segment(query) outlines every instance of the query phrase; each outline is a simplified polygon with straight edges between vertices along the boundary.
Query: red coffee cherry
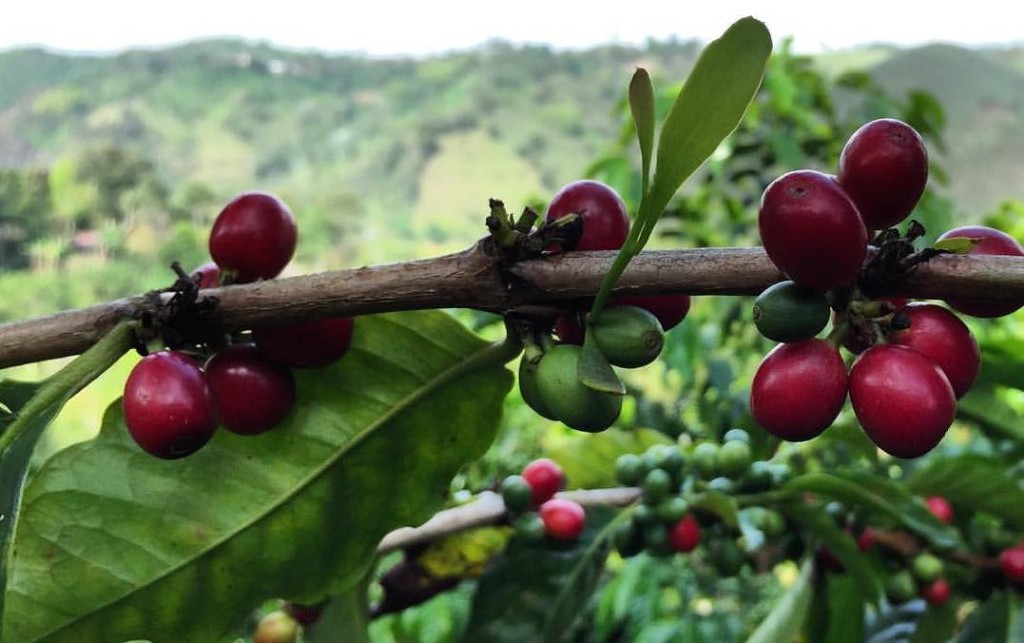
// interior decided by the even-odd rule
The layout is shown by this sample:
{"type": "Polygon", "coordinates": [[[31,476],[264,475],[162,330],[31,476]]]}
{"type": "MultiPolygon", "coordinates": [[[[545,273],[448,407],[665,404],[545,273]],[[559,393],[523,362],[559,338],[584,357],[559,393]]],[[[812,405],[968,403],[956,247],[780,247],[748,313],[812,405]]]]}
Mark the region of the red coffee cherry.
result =
{"type": "Polygon", "coordinates": [[[861,552],[866,552],[873,548],[877,541],[877,535],[875,529],[871,527],[865,527],[858,536],[857,541],[858,547],[861,552]]]}
{"type": "Polygon", "coordinates": [[[275,196],[264,192],[248,192],[237,197],[227,204],[217,217],[212,228],[209,241],[210,254],[221,270],[234,273],[234,282],[245,283],[277,276],[293,256],[297,240],[297,229],[294,217],[285,204],[275,196]]]}
{"type": "Polygon", "coordinates": [[[753,379],[750,398],[750,410],[758,424],[767,431],[787,441],[803,441],[817,436],[830,426],[840,412],[847,396],[847,375],[845,365],[836,347],[824,340],[810,339],[799,342],[779,344],[762,361],[753,379]]]}
{"type": "Polygon", "coordinates": [[[251,344],[235,344],[217,353],[206,365],[206,375],[220,412],[221,422],[226,429],[241,435],[256,435],[267,431],[278,425],[295,404],[294,379],[287,368],[269,361],[251,344]]]}
{"type": "Polygon", "coordinates": [[[162,351],[148,355],[135,365],[126,381],[123,399],[124,419],[130,434],[143,450],[155,456],[166,459],[175,459],[189,455],[207,443],[213,435],[218,423],[215,402],[205,376],[196,361],[182,352],[162,351]]]}
{"type": "Polygon", "coordinates": [[[981,359],[979,347],[967,326],[952,312],[935,304],[916,303],[905,306],[901,311],[910,318],[910,328],[892,332],[889,338],[890,342],[915,349],[929,357],[940,367],[950,383],[957,398],[962,397],[971,386],[979,370],[981,359]]]}
{"type": "Polygon", "coordinates": [[[1001,570],[1008,581],[1018,584],[1024,583],[1024,546],[1019,545],[1014,547],[1008,548],[1002,551],[999,557],[999,562],[1001,570]]]}
{"type": "Polygon", "coordinates": [[[567,248],[581,251],[590,250],[616,250],[622,247],[628,235],[629,221],[625,204],[619,195],[610,187],[597,181],[589,180],[582,180],[570,183],[559,190],[550,202],[546,215],[546,221],[552,221],[569,214],[579,214],[583,220],[583,234],[574,248],[567,248]]]}
{"type": "Polygon", "coordinates": [[[941,496],[932,496],[925,499],[926,506],[933,515],[945,524],[952,524],[954,517],[954,511],[951,505],[947,499],[941,496]]]}
{"type": "Polygon", "coordinates": [[[574,312],[560,315],[555,319],[553,329],[558,338],[561,343],[582,346],[585,338],[585,334],[583,325],[580,321],[578,313],[574,312]]]}
{"type": "Polygon", "coordinates": [[[220,287],[220,270],[216,263],[208,262],[197,268],[193,273],[199,275],[198,287],[201,289],[220,287]]]}
{"type": "Polygon", "coordinates": [[[324,609],[325,603],[323,602],[315,604],[301,604],[289,602],[285,602],[283,606],[283,611],[291,616],[301,625],[310,625],[317,622],[322,615],[324,609]]]}
{"type": "Polygon", "coordinates": [[[931,606],[939,606],[944,604],[950,599],[951,589],[947,580],[940,578],[922,587],[921,595],[931,606]]]}
{"type": "Polygon", "coordinates": [[[699,544],[701,540],[701,532],[699,524],[692,515],[687,515],[669,528],[668,539],[669,545],[674,551],[686,553],[693,551],[699,544]]]}
{"type": "Polygon", "coordinates": [[[868,240],[867,231],[855,206],[832,176],[811,170],[798,170],[783,175],[769,185],[762,196],[758,222],[761,239],[767,254],[779,269],[800,285],[813,290],[827,290],[851,282],[864,262],[868,240]]]}
{"type": "Polygon", "coordinates": [[[532,489],[534,505],[539,506],[550,499],[565,486],[566,480],[563,470],[557,463],[547,458],[542,458],[533,461],[524,468],[522,475],[532,489]]]}
{"type": "Polygon", "coordinates": [[[893,226],[907,217],[916,205],[924,191],[928,176],[928,154],[923,140],[916,130],[902,121],[887,118],[872,121],[859,128],[845,144],[839,160],[838,181],[856,206],[867,228],[877,230],[893,226]]]}
{"type": "Polygon", "coordinates": [[[916,350],[900,345],[885,344],[871,347],[860,356],[851,369],[849,381],[851,405],[866,434],[884,451],[896,457],[913,458],[923,455],[936,446],[952,423],[955,413],[956,399],[948,380],[935,362],[916,350]]]}
{"type": "Polygon", "coordinates": [[[253,339],[260,350],[268,359],[290,367],[308,369],[325,367],[341,359],[350,349],[354,327],[354,319],[349,317],[338,317],[324,319],[312,320],[289,325],[258,328],[253,330],[253,339]]]}
{"type": "Polygon", "coordinates": [[[538,510],[547,534],[553,538],[560,540],[573,540],[579,537],[585,526],[585,512],[582,506],[573,501],[559,498],[553,498],[543,503],[538,510]]]}
{"type": "MultiPolygon", "coordinates": [[[[939,237],[939,241],[951,238],[974,238],[981,241],[968,252],[969,255],[991,255],[1024,256],[1024,248],[1011,236],[999,230],[983,226],[964,226],[948,231],[939,237]]],[[[990,318],[1008,315],[1024,305],[1024,301],[991,301],[964,299],[946,300],[950,306],[959,312],[976,317],[990,318]]]]}

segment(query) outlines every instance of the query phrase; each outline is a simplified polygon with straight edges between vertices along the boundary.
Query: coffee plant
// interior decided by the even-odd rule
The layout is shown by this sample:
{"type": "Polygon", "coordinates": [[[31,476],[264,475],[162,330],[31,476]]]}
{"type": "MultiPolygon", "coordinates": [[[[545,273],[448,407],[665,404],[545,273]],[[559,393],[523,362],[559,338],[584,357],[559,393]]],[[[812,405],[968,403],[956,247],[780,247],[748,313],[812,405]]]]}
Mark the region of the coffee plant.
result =
{"type": "Polygon", "coordinates": [[[1019,417],[1023,345],[1010,315],[1024,303],[1024,248],[997,225],[954,226],[946,203],[929,189],[929,140],[940,144],[941,111],[922,94],[894,103],[858,75],[838,81],[884,111],[851,124],[836,114],[826,81],[783,45],[775,55],[765,25],[747,17],[707,47],[677,95],[658,95],[645,70],[637,69],[628,87],[629,144],[640,144],[639,167],[616,151],[552,196],[544,216],[491,199],[483,241],[463,253],[418,262],[290,278],[280,277],[302,239],[301,225],[281,198],[250,191],[227,203],[209,233],[210,262],[189,273],[174,263],[174,282],[162,292],[0,327],[0,362],[11,364],[82,353],[46,381],[0,383],[0,642],[59,641],[603,641],[1020,641],[1024,603],[1024,496],[1018,463],[1024,438],[1019,417]],[[95,439],[66,448],[30,471],[36,441],[67,401],[132,349],[140,355],[95,439]],[[436,307],[487,310],[486,341],[436,307]],[[675,245],[684,238],[692,249],[643,252],[650,242],[675,245]]]}

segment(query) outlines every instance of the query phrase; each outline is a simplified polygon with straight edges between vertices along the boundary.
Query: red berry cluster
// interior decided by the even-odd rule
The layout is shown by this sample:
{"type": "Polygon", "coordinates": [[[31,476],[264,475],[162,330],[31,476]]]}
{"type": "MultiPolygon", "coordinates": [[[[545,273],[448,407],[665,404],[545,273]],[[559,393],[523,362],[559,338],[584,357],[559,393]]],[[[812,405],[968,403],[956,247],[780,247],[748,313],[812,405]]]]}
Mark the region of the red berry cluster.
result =
{"type": "MultiPolygon", "coordinates": [[[[519,387],[526,403],[540,415],[563,423],[578,430],[594,432],[608,428],[620,414],[622,396],[589,389],[577,376],[585,325],[583,310],[572,310],[535,329],[527,339],[527,352],[520,366],[519,387]],[[552,332],[558,337],[560,343],[555,343],[552,332]]],[[[610,364],[624,368],[635,368],[648,364],[657,358],[662,348],[664,332],[680,323],[689,312],[690,298],[686,295],[655,295],[651,296],[613,296],[600,316],[590,320],[589,328],[599,349],[610,364]]],[[[553,197],[546,214],[546,225],[556,225],[570,216],[578,216],[583,229],[575,243],[560,242],[548,250],[617,250],[625,244],[629,229],[629,221],[624,202],[613,189],[597,181],[586,180],[569,183],[553,197]]]]}
{"type": "MultiPolygon", "coordinates": [[[[163,350],[145,356],[131,371],[124,388],[123,407],[126,425],[135,440],[147,453],[170,460],[190,455],[209,441],[218,425],[240,435],[260,435],[278,425],[290,411],[295,401],[295,383],[290,368],[317,368],[336,362],[349,350],[354,322],[349,318],[334,318],[259,329],[231,337],[224,347],[203,347],[198,356],[178,350],[163,350]]],[[[228,203],[215,220],[208,245],[214,262],[200,267],[194,279],[199,288],[217,287],[224,283],[244,283],[276,277],[289,262],[295,250],[297,235],[295,219],[285,204],[275,196],[262,192],[246,192],[228,203]]]]}
{"type": "Polygon", "coordinates": [[[579,503],[563,498],[555,498],[555,494],[565,486],[566,478],[561,466],[547,458],[541,458],[528,464],[519,475],[508,476],[502,481],[501,492],[504,503],[517,533],[528,541],[540,541],[545,535],[554,540],[569,541],[577,539],[583,531],[586,519],[585,511],[579,503]]]}
{"type": "MultiPolygon", "coordinates": [[[[816,437],[834,422],[849,395],[853,410],[868,436],[885,452],[904,459],[921,456],[937,445],[953,421],[957,399],[971,387],[980,366],[979,347],[967,327],[952,311],[939,305],[871,296],[869,278],[893,281],[906,276],[909,267],[936,254],[915,253],[910,241],[924,232],[912,222],[904,239],[891,227],[906,219],[923,193],[928,175],[928,159],[923,140],[911,126],[895,119],[880,119],[864,125],[848,140],[842,152],[837,177],[810,170],[798,170],[779,177],[764,191],[759,214],[759,232],[768,257],[792,280],[768,288],[755,302],[754,319],[763,336],[782,342],[765,357],[754,376],[750,399],[752,415],[765,430],[786,440],[799,441],[816,437]],[[839,344],[858,356],[849,370],[840,352],[839,344]],[[831,307],[834,329],[825,340],[815,337],[828,323],[831,307]],[[869,245],[869,232],[881,230],[874,240],[878,247],[869,245]]],[[[976,241],[969,253],[1024,255],[1024,249],[1007,234],[988,228],[973,226],[948,231],[939,240],[964,236],[976,241]]],[[[981,317],[1007,314],[1022,305],[959,300],[946,302],[956,310],[981,317]]]]}

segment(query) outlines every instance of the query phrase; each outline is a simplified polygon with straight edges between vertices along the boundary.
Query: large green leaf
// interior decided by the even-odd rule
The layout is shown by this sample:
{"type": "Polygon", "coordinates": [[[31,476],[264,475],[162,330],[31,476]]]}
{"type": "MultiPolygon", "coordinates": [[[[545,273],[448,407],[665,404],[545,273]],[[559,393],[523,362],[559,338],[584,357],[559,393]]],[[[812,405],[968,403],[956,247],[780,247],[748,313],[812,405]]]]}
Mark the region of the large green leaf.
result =
{"type": "Polygon", "coordinates": [[[298,404],[283,426],[256,438],[222,432],[197,454],[180,461],[159,461],[141,452],[127,437],[119,404],[109,408],[99,437],[54,456],[27,487],[6,611],[5,643],[42,641],[107,642],[141,637],[161,641],[212,641],[228,632],[259,602],[275,595],[310,602],[345,589],[365,574],[380,538],[393,527],[420,523],[439,506],[458,467],[485,452],[496,431],[502,401],[513,380],[502,364],[509,356],[503,346],[487,346],[442,312],[358,318],[353,350],[333,368],[296,373],[298,404]]]}
{"type": "Polygon", "coordinates": [[[653,223],[668,204],[681,184],[712,154],[724,138],[735,129],[758,88],[772,47],[771,37],[764,24],[748,16],[736,22],[719,38],[705,48],[683,86],[662,127],[658,143],[655,173],[640,221],[653,223]]]}
{"type": "Polygon", "coordinates": [[[796,639],[808,615],[813,595],[813,563],[809,558],[803,564],[796,582],[748,639],[746,643],[789,643],[796,639]]]}
{"type": "Polygon", "coordinates": [[[0,400],[4,407],[0,420],[0,637],[4,634],[6,591],[7,581],[14,551],[14,531],[18,523],[25,478],[34,446],[45,429],[69,399],[108,368],[131,347],[132,329],[129,324],[121,324],[86,352],[71,362],[46,381],[35,384],[7,381],[0,383],[0,400]]]}
{"type": "Polygon", "coordinates": [[[466,643],[519,643],[524,641],[551,643],[562,641],[595,590],[609,550],[614,511],[605,508],[590,508],[587,513],[587,527],[578,540],[567,543],[527,543],[514,539],[508,549],[480,579],[469,624],[462,640],[466,643]]]}
{"type": "Polygon", "coordinates": [[[920,495],[942,495],[955,505],[975,511],[984,511],[1000,517],[1018,529],[1024,529],[1024,489],[1010,473],[1005,462],[998,458],[969,454],[960,456],[935,459],[909,476],[907,487],[920,495]]]}
{"type": "Polygon", "coordinates": [[[811,492],[858,506],[868,507],[889,515],[928,540],[938,548],[952,548],[962,544],[958,532],[950,526],[943,523],[931,514],[920,499],[910,494],[904,487],[868,473],[851,471],[840,474],[814,473],[802,475],[787,482],[782,489],[787,492],[811,492]]]}
{"type": "Polygon", "coordinates": [[[1009,591],[995,594],[973,612],[965,622],[954,643],[1018,643],[1024,640],[1024,603],[1016,593],[1009,591]]]}

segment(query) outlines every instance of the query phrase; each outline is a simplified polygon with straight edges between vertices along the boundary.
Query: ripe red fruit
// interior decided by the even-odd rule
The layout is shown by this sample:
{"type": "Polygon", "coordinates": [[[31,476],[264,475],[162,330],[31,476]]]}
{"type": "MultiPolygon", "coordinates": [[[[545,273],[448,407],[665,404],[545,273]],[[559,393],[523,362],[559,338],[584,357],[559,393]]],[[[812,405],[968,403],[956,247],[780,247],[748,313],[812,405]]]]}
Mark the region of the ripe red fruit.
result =
{"type": "Polygon", "coordinates": [[[242,435],[256,435],[272,429],[285,417],[294,405],[295,399],[294,379],[287,368],[269,361],[251,344],[235,344],[217,353],[206,365],[206,376],[219,408],[221,422],[226,429],[242,435]]]}
{"type": "Polygon", "coordinates": [[[1002,551],[999,557],[999,563],[1002,571],[1007,580],[1013,583],[1024,583],[1024,546],[1019,545],[1014,547],[1008,548],[1002,551]]]}
{"type": "Polygon", "coordinates": [[[208,262],[197,268],[193,273],[199,275],[198,287],[201,289],[220,287],[220,270],[216,263],[208,262]]]}
{"type": "Polygon", "coordinates": [[[578,538],[583,531],[585,524],[585,512],[582,506],[573,501],[560,498],[552,498],[541,505],[539,509],[540,517],[544,524],[546,533],[553,538],[560,540],[572,540],[578,538]]]}
{"type": "Polygon", "coordinates": [[[910,318],[910,328],[892,332],[889,338],[890,342],[915,349],[929,357],[940,367],[950,383],[957,398],[962,397],[971,386],[979,370],[981,359],[979,346],[967,327],[956,315],[947,309],[933,304],[916,303],[905,306],[901,311],[910,318]]]}
{"type": "Polygon", "coordinates": [[[561,343],[582,346],[585,338],[584,325],[580,322],[578,313],[573,312],[560,315],[555,319],[553,329],[558,338],[561,343]]]}
{"type": "Polygon", "coordinates": [[[940,578],[923,587],[921,591],[921,595],[930,605],[937,606],[945,604],[950,597],[951,592],[949,584],[945,579],[940,578]]]}
{"type": "Polygon", "coordinates": [[[953,508],[947,499],[941,496],[931,496],[926,499],[926,505],[930,512],[939,520],[946,524],[952,524],[954,516],[953,508]]]}
{"type": "Polygon", "coordinates": [[[762,361],[753,379],[750,398],[751,413],[762,428],[783,439],[790,441],[803,441],[817,436],[830,426],[840,412],[847,396],[847,377],[846,368],[837,348],[824,340],[810,339],[799,342],[779,344],[762,361]]]}
{"type": "Polygon", "coordinates": [[[221,270],[234,273],[234,282],[244,283],[276,277],[290,260],[295,250],[297,239],[297,229],[294,217],[285,204],[275,196],[265,192],[248,192],[237,197],[227,204],[214,221],[209,240],[210,254],[221,270]]]}
{"type": "Polygon", "coordinates": [[[946,433],[954,418],[956,399],[948,380],[934,361],[916,350],[900,345],[885,344],[871,347],[860,356],[851,369],[849,381],[851,405],[866,434],[884,451],[896,457],[907,458],[919,457],[934,448],[946,433]]]}
{"type": "MultiPolygon", "coordinates": [[[[968,255],[991,255],[1024,256],[1024,249],[1014,238],[999,230],[983,226],[965,226],[950,230],[939,237],[939,241],[951,238],[971,238],[980,239],[979,243],[968,251],[968,255]]],[[[946,300],[950,306],[959,312],[977,317],[988,318],[1003,316],[1011,313],[1024,305],[1024,301],[991,301],[964,299],[946,300]]]]}
{"type": "Polygon", "coordinates": [[[322,615],[324,608],[324,603],[312,604],[301,604],[289,602],[285,602],[283,606],[283,611],[295,619],[300,625],[310,625],[318,621],[322,615]]]}
{"type": "Polygon", "coordinates": [[[895,225],[907,217],[916,205],[924,191],[928,176],[928,155],[923,139],[912,127],[897,119],[878,119],[865,124],[855,132],[845,144],[839,160],[838,181],[856,206],[868,229],[884,229],[895,225]]]}
{"type": "Polygon", "coordinates": [[[284,365],[296,368],[321,368],[337,361],[347,353],[350,347],[354,328],[354,319],[349,317],[338,317],[324,319],[312,320],[289,325],[258,328],[253,331],[253,340],[267,358],[284,365]]]}
{"type": "Polygon", "coordinates": [[[783,175],[771,183],[763,193],[758,222],[762,243],[771,260],[796,283],[813,290],[827,290],[851,282],[864,262],[868,240],[867,231],[855,206],[832,176],[812,170],[798,170],[783,175]]]}
{"type": "Polygon", "coordinates": [[[124,419],[130,434],[143,450],[155,456],[166,459],[182,458],[196,451],[210,440],[218,424],[215,402],[205,376],[196,361],[184,353],[163,351],[148,355],[135,365],[126,381],[123,399],[124,419]]]}
{"type": "Polygon", "coordinates": [[[701,532],[699,524],[692,515],[687,515],[669,528],[668,539],[670,547],[675,551],[685,553],[693,551],[698,545],[701,539],[701,532]]]}
{"type": "Polygon", "coordinates": [[[524,468],[522,475],[531,488],[533,495],[533,502],[537,507],[552,498],[555,494],[564,487],[566,480],[564,472],[558,464],[547,458],[542,458],[533,461],[524,468]]]}
{"type": "Polygon", "coordinates": [[[861,532],[857,539],[858,548],[862,552],[866,552],[873,548],[877,541],[876,532],[872,527],[865,527],[861,532]]]}
{"type": "Polygon", "coordinates": [[[574,248],[567,248],[581,251],[588,250],[616,250],[622,247],[628,235],[629,221],[625,204],[619,195],[610,187],[597,181],[589,180],[583,180],[570,183],[559,190],[550,202],[546,215],[546,221],[552,221],[566,215],[574,213],[579,214],[583,220],[583,234],[574,248]]]}

